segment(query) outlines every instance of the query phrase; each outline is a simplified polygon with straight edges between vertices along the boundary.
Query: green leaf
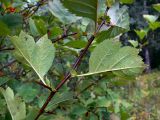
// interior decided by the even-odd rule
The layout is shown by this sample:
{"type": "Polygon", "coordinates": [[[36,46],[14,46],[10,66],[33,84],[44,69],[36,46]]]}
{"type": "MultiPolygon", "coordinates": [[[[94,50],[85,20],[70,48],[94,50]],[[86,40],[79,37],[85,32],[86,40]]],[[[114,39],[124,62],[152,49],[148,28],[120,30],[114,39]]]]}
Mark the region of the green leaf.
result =
{"type": "Polygon", "coordinates": [[[156,21],[158,18],[158,16],[152,15],[143,15],[144,19],[148,21],[148,22],[152,22],[151,23],[156,21]]]}
{"type": "Polygon", "coordinates": [[[11,79],[5,76],[4,77],[0,77],[0,86],[1,86],[6,83],[11,79]]]}
{"type": "Polygon", "coordinates": [[[48,36],[52,39],[54,39],[63,34],[63,30],[59,27],[53,27],[50,31],[50,35],[48,36]]]}
{"type": "Polygon", "coordinates": [[[60,1],[61,0],[51,0],[53,1],[49,1],[49,9],[54,16],[58,18],[61,22],[66,23],[71,23],[75,22],[79,19],[81,18],[77,17],[69,12],[62,4],[60,1]]]}
{"type": "Polygon", "coordinates": [[[47,33],[47,29],[46,24],[43,19],[38,19],[36,20],[35,18],[35,24],[38,31],[41,35],[45,35],[47,33]]]}
{"type": "MultiPolygon", "coordinates": [[[[25,120],[34,120],[36,117],[39,111],[39,109],[35,107],[31,106],[28,107],[28,112],[27,116],[25,120]]],[[[41,117],[37,120],[56,120],[54,119],[52,118],[56,116],[57,118],[57,115],[56,115],[41,115],[41,117]]],[[[62,120],[63,120],[63,119],[62,118],[62,120]]]]}
{"type": "Polygon", "coordinates": [[[87,109],[83,106],[79,104],[77,104],[74,106],[73,107],[71,114],[81,116],[87,112],[87,109]]]}
{"type": "Polygon", "coordinates": [[[155,21],[158,19],[158,16],[152,15],[143,15],[144,18],[148,21],[149,27],[150,29],[155,30],[160,27],[160,22],[155,21]]]}
{"type": "MultiPolygon", "coordinates": [[[[6,113],[7,109],[6,102],[4,98],[0,97],[0,109],[1,107],[0,114],[0,119],[2,120],[6,120],[4,118],[6,117],[6,113]]],[[[2,95],[1,94],[1,96],[2,96],[2,95]]]]}
{"type": "Polygon", "coordinates": [[[8,27],[4,22],[0,21],[0,28],[1,26],[0,32],[0,36],[7,35],[11,32],[10,31],[8,27]]]}
{"type": "MultiPolygon", "coordinates": [[[[114,112],[116,113],[120,112],[120,104],[121,103],[117,102],[114,104],[114,112]]],[[[120,100],[116,100],[118,101],[120,100]]]]}
{"type": "Polygon", "coordinates": [[[126,120],[130,118],[130,115],[127,110],[125,111],[126,110],[122,110],[121,109],[120,114],[122,120],[126,120]]]}
{"type": "Polygon", "coordinates": [[[35,119],[38,113],[39,109],[34,107],[29,107],[28,109],[28,113],[26,117],[26,120],[30,120],[35,119]]]}
{"type": "Polygon", "coordinates": [[[156,4],[153,4],[153,8],[159,12],[160,12],[160,3],[156,4]]]}
{"type": "Polygon", "coordinates": [[[85,47],[87,43],[86,41],[81,40],[77,40],[75,41],[71,41],[66,43],[65,46],[72,47],[72,48],[81,49],[85,47]]]}
{"type": "Polygon", "coordinates": [[[148,29],[142,29],[140,30],[134,30],[140,39],[141,40],[147,35],[148,31],[148,29]]]}
{"type": "Polygon", "coordinates": [[[100,17],[104,16],[105,12],[107,7],[105,3],[107,2],[104,0],[98,0],[97,11],[97,15],[98,17],[96,18],[102,18],[100,17]]]}
{"type": "Polygon", "coordinates": [[[3,26],[2,24],[3,28],[5,23],[6,26],[8,26],[2,29],[3,30],[2,33],[0,33],[1,34],[5,32],[6,31],[5,35],[13,34],[11,35],[18,34],[19,33],[22,27],[23,21],[23,19],[21,15],[19,14],[7,14],[3,15],[0,15],[0,21],[4,23],[3,26]]]}
{"type": "Polygon", "coordinates": [[[39,34],[38,30],[35,24],[35,21],[34,20],[30,18],[29,21],[29,25],[31,33],[33,36],[38,36],[39,34]]]}
{"type": "Polygon", "coordinates": [[[88,25],[87,24],[85,32],[88,34],[94,34],[96,28],[95,27],[95,22],[94,21],[90,21],[88,25]]]}
{"type": "Polygon", "coordinates": [[[49,118],[47,115],[48,118],[44,119],[40,119],[43,120],[72,120],[70,118],[60,111],[60,112],[55,115],[50,116],[50,119],[49,118]]]}
{"type": "Polygon", "coordinates": [[[17,91],[18,95],[22,97],[24,101],[25,99],[25,102],[32,102],[37,95],[37,93],[38,95],[40,90],[37,88],[35,88],[35,84],[33,87],[33,84],[29,83],[27,83],[20,86],[17,86],[17,91]]]}
{"type": "Polygon", "coordinates": [[[7,105],[7,106],[12,117],[12,120],[24,120],[26,117],[26,108],[25,103],[20,100],[20,99],[15,97],[12,89],[8,87],[5,91],[3,88],[0,88],[0,90],[2,93],[6,101],[7,105]]]}
{"type": "Polygon", "coordinates": [[[125,32],[126,32],[126,30],[122,28],[116,26],[112,26],[114,27],[111,27],[107,30],[101,32],[97,34],[96,38],[94,39],[99,43],[105,40],[106,39],[114,38],[115,37],[125,32]]]}
{"type": "Polygon", "coordinates": [[[129,30],[129,16],[127,11],[127,7],[125,6],[124,6],[121,8],[119,8],[119,4],[117,3],[115,4],[109,9],[108,14],[110,18],[110,23],[111,21],[112,26],[108,28],[107,29],[102,31],[97,35],[96,40],[96,41],[100,42],[106,39],[113,38],[129,30]]]}
{"type": "Polygon", "coordinates": [[[151,22],[153,23],[149,23],[149,28],[153,30],[157,30],[155,29],[160,28],[160,22],[151,22]]]}
{"type": "Polygon", "coordinates": [[[47,37],[47,35],[46,35],[41,38],[35,43],[33,37],[22,31],[19,36],[15,36],[11,37],[11,40],[15,47],[14,53],[17,57],[18,60],[31,67],[32,67],[39,77],[44,84],[45,84],[44,77],[44,75],[48,72],[49,68],[53,65],[52,64],[55,54],[55,49],[51,42],[47,37]]]}
{"type": "Polygon", "coordinates": [[[0,21],[3,21],[7,26],[12,27],[16,27],[18,25],[22,25],[23,21],[23,19],[21,15],[19,14],[4,14],[6,15],[1,16],[3,15],[0,15],[0,21]]]}
{"type": "Polygon", "coordinates": [[[111,7],[108,11],[108,15],[110,18],[110,20],[112,24],[113,25],[127,30],[131,29],[129,27],[129,19],[128,8],[125,6],[124,6],[121,8],[120,8],[118,3],[117,3],[111,7]]]}
{"type": "Polygon", "coordinates": [[[97,19],[97,8],[98,0],[61,0],[61,1],[64,6],[65,7],[71,12],[74,14],[76,14],[78,16],[86,17],[91,19],[95,21],[96,23],[97,19]]]}
{"type": "Polygon", "coordinates": [[[98,116],[98,120],[104,120],[105,117],[105,120],[120,120],[118,119],[113,119],[115,118],[112,119],[110,113],[112,111],[108,111],[108,109],[107,109],[103,107],[101,109],[100,107],[97,111],[98,116]]]}
{"type": "Polygon", "coordinates": [[[144,65],[140,56],[138,56],[138,50],[135,48],[133,48],[128,46],[124,47],[121,48],[121,43],[112,39],[110,39],[104,41],[97,46],[92,53],[90,58],[89,61],[89,73],[83,74],[77,76],[84,76],[96,74],[100,73],[111,72],[116,75],[122,77],[129,77],[137,75],[142,72],[143,68],[144,70],[144,65]]]}
{"type": "Polygon", "coordinates": [[[110,106],[111,105],[111,101],[110,100],[105,98],[106,97],[102,97],[98,99],[97,100],[96,102],[98,107],[106,107],[106,108],[110,106]]]}
{"type": "Polygon", "coordinates": [[[74,96],[73,92],[67,92],[69,91],[65,92],[61,94],[57,95],[59,94],[56,94],[55,98],[51,101],[47,107],[47,110],[52,110],[53,108],[54,107],[59,104],[66,101],[73,100],[73,96],[74,96]]]}
{"type": "Polygon", "coordinates": [[[134,0],[120,0],[120,3],[126,4],[130,4],[134,3],[134,0]]]}
{"type": "Polygon", "coordinates": [[[137,46],[138,48],[138,41],[132,40],[128,40],[131,45],[136,48],[137,46]]]}

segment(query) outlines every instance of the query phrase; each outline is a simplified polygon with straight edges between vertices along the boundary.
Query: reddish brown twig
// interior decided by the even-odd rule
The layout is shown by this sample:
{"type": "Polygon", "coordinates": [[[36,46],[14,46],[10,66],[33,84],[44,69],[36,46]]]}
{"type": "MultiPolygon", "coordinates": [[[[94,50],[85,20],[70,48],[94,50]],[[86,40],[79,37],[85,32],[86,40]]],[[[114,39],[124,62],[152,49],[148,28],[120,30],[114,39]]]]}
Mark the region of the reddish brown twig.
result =
{"type": "MultiPolygon", "coordinates": [[[[63,85],[67,80],[71,78],[71,73],[67,73],[63,80],[59,83],[61,84],[58,84],[58,85],[54,91],[52,91],[44,104],[40,110],[36,118],[34,119],[37,120],[38,120],[38,119],[41,115],[41,113],[42,115],[44,111],[48,104],[51,100],[52,98],[55,94],[63,85]]],[[[89,47],[93,41],[95,37],[93,36],[95,35],[91,36],[92,37],[88,40],[88,44],[87,45],[80,55],[75,62],[73,66],[73,70],[74,68],[76,70],[80,63],[83,57],[86,53],[89,47]]]]}
{"type": "Polygon", "coordinates": [[[52,91],[51,87],[50,87],[46,85],[41,82],[37,81],[35,81],[36,83],[44,87],[45,88],[46,88],[51,91],[52,91]]]}
{"type": "Polygon", "coordinates": [[[66,34],[68,35],[64,34],[60,37],[57,37],[55,40],[54,38],[52,43],[55,43],[67,37],[76,35],[78,33],[74,32],[76,33],[66,34]]]}
{"type": "MultiPolygon", "coordinates": [[[[71,74],[70,72],[66,74],[63,80],[59,83],[55,89],[56,90],[51,91],[51,92],[47,99],[41,108],[38,114],[35,119],[35,120],[39,120],[37,119],[44,113],[45,109],[55,94],[63,85],[65,82],[71,78],[71,74]]],[[[72,67],[75,71],[76,70],[81,62],[83,57],[85,56],[88,50],[88,49],[92,43],[95,37],[93,34],[88,41],[88,43],[84,49],[80,54],[80,55],[76,60],[72,67]]],[[[101,28],[105,23],[105,21],[104,19],[98,27],[95,33],[96,34],[98,33],[101,28]]]]}
{"type": "MultiPolygon", "coordinates": [[[[35,120],[39,120],[38,119],[41,115],[41,113],[42,115],[44,111],[48,104],[51,100],[52,98],[55,94],[63,85],[67,80],[71,78],[71,73],[67,73],[64,78],[58,85],[54,91],[52,91],[44,104],[40,110],[36,118],[35,119],[35,120]]],[[[83,57],[86,53],[89,47],[93,41],[95,37],[93,36],[95,35],[91,36],[91,37],[88,41],[88,43],[83,51],[77,59],[73,65],[73,69],[75,69],[76,70],[80,63],[83,57]]]]}

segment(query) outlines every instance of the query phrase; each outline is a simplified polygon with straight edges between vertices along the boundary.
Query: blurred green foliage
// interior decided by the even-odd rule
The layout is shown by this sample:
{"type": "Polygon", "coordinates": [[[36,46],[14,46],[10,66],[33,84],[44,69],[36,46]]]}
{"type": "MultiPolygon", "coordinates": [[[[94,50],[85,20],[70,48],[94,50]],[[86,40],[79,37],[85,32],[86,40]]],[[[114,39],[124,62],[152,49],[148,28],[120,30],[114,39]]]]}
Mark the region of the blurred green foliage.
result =
{"type": "Polygon", "coordinates": [[[69,70],[74,76],[58,91],[38,120],[128,120],[156,120],[160,119],[159,112],[160,114],[159,95],[160,86],[159,79],[160,79],[158,69],[160,64],[159,50],[159,41],[160,17],[158,0],[121,0],[117,2],[116,0],[54,0],[42,4],[36,0],[1,0],[0,5],[0,88],[1,92],[0,97],[0,120],[34,120],[45,101],[50,93],[50,91],[36,83],[40,81],[38,77],[39,75],[42,82],[54,90],[64,77],[69,70]],[[93,33],[96,37],[90,48],[77,71],[73,70],[71,66],[87,44],[89,39],[93,33]],[[139,75],[142,70],[142,62],[140,57],[138,57],[138,51],[146,63],[146,50],[150,51],[148,57],[152,72],[139,75]],[[103,25],[99,33],[95,32],[96,27],[104,20],[106,24],[103,25]],[[82,75],[88,71],[98,73],[98,75],[86,76],[82,75]],[[22,29],[24,34],[18,35],[22,29]],[[104,14],[107,7],[107,15],[104,14]],[[156,72],[151,68],[157,68],[156,72]],[[128,66],[132,69],[126,70],[128,66]],[[53,46],[50,42],[55,42],[53,46]],[[119,70],[114,70],[118,66],[119,70]],[[76,76],[81,74],[81,78],[76,76]],[[134,69],[135,65],[139,68],[134,69]],[[66,36],[73,33],[74,35],[66,36]],[[111,43],[106,39],[110,39],[111,43]],[[134,76],[138,74],[138,78],[134,76]],[[127,44],[131,47],[126,47],[127,44]],[[95,67],[98,69],[91,69],[95,67]]]}

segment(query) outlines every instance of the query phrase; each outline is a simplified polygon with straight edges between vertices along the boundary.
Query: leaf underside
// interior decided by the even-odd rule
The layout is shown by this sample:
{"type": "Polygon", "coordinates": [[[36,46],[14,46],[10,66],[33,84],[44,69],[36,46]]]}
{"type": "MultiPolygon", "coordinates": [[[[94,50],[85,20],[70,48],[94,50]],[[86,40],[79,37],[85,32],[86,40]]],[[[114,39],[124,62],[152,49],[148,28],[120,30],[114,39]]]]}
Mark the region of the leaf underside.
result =
{"type": "Polygon", "coordinates": [[[97,12],[98,0],[61,0],[61,1],[64,6],[65,7],[72,13],[78,16],[86,17],[91,19],[95,21],[96,23],[97,19],[97,12]]]}
{"type": "Polygon", "coordinates": [[[55,49],[51,42],[47,37],[47,35],[46,35],[41,38],[35,43],[34,38],[29,35],[23,32],[21,32],[19,36],[15,36],[11,37],[11,40],[15,48],[14,54],[17,59],[18,60],[24,64],[34,69],[34,70],[44,84],[45,84],[44,77],[44,76],[48,71],[52,64],[55,54],[55,49]]]}
{"type": "Polygon", "coordinates": [[[115,3],[108,11],[107,15],[110,17],[110,21],[112,25],[112,26],[108,28],[105,31],[105,29],[98,34],[96,38],[97,43],[98,42],[101,42],[106,39],[113,38],[129,30],[130,29],[129,26],[129,15],[127,11],[128,11],[128,8],[125,6],[124,6],[120,8],[118,3],[115,3]]]}
{"type": "Polygon", "coordinates": [[[8,87],[5,91],[3,88],[0,88],[0,90],[2,93],[6,101],[8,109],[10,113],[13,120],[21,120],[25,119],[26,115],[26,108],[25,103],[20,100],[20,99],[15,97],[12,89],[8,87]]]}
{"type": "Polygon", "coordinates": [[[124,77],[127,76],[133,76],[137,75],[142,72],[143,68],[144,70],[144,65],[140,56],[138,56],[138,51],[136,48],[128,47],[130,46],[122,47],[121,46],[120,42],[111,40],[105,40],[96,47],[92,53],[90,58],[89,61],[89,73],[83,74],[77,76],[84,76],[96,74],[101,73],[109,72],[113,72],[113,74],[124,77]]]}
{"type": "Polygon", "coordinates": [[[66,24],[67,23],[71,23],[75,22],[79,19],[81,18],[79,17],[78,17],[72,14],[64,7],[60,1],[61,0],[51,0],[53,1],[49,1],[48,6],[49,4],[49,9],[53,15],[57,17],[60,21],[66,24]]]}

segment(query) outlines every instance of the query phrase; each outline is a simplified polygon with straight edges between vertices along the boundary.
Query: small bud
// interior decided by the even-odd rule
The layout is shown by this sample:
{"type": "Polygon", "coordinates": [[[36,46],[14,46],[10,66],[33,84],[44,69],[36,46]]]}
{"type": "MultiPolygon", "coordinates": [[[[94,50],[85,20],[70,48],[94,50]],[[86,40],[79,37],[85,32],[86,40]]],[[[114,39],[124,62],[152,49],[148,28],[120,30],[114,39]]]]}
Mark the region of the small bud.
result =
{"type": "Polygon", "coordinates": [[[14,11],[17,10],[13,7],[9,7],[8,9],[10,13],[16,12],[14,11]]]}

